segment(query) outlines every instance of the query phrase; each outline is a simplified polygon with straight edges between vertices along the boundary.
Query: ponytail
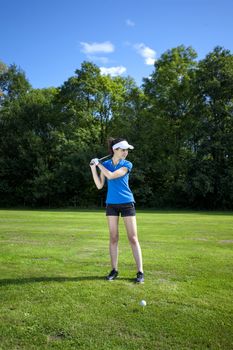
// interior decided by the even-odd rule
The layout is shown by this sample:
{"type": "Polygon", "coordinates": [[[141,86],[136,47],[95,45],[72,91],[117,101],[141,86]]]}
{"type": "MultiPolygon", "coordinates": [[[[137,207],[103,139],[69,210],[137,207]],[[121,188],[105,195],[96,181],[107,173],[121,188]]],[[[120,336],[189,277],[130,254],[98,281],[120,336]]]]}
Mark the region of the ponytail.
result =
{"type": "Polygon", "coordinates": [[[109,154],[113,155],[114,153],[112,148],[114,144],[115,145],[117,143],[122,142],[120,141],[125,141],[125,139],[123,138],[114,138],[110,137],[108,140],[108,146],[109,154]]]}

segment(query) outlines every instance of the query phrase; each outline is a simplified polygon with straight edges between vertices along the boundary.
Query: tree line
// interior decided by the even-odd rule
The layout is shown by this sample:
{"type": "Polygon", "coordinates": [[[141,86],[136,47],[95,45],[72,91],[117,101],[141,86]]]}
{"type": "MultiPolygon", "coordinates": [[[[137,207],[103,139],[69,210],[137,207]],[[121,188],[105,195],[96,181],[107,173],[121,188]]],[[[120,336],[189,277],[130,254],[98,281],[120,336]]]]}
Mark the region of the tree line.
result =
{"type": "Polygon", "coordinates": [[[32,88],[24,72],[14,64],[8,66],[1,61],[0,66],[0,206],[5,207],[13,206],[42,207],[72,206],[79,207],[103,206],[107,188],[99,192],[92,181],[89,166],[90,158],[107,155],[107,138],[112,137],[123,137],[136,147],[127,157],[134,165],[130,181],[130,186],[134,193],[138,207],[169,208],[233,209],[233,56],[230,51],[218,46],[203,59],[198,61],[196,52],[190,47],[179,46],[166,51],[155,63],[152,75],[144,78],[142,86],[138,87],[131,77],[114,77],[101,75],[99,67],[92,63],[84,61],[79,69],[59,87],[36,89],[32,88]]]}

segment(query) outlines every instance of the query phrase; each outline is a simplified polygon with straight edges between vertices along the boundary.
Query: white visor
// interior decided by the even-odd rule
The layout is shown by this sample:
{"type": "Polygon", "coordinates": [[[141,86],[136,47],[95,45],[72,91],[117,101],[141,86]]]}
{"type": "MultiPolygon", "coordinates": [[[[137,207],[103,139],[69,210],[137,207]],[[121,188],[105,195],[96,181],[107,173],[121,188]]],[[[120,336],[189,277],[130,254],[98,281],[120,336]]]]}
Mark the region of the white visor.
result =
{"type": "Polygon", "coordinates": [[[113,151],[114,150],[118,148],[125,149],[134,149],[134,147],[132,145],[128,144],[129,143],[125,140],[123,141],[122,141],[112,146],[113,151]]]}

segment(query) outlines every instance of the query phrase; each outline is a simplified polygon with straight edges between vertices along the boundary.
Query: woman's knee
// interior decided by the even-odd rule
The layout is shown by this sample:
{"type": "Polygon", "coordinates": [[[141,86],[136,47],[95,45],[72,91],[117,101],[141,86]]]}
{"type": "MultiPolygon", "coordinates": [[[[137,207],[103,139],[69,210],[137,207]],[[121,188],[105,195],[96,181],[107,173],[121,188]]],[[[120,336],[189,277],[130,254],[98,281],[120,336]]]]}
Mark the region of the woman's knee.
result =
{"type": "Polygon", "coordinates": [[[111,233],[110,231],[110,243],[113,244],[117,244],[119,240],[119,234],[117,233],[111,233]]]}
{"type": "Polygon", "coordinates": [[[129,241],[132,245],[134,245],[138,244],[138,239],[136,235],[133,235],[128,237],[129,241]]]}

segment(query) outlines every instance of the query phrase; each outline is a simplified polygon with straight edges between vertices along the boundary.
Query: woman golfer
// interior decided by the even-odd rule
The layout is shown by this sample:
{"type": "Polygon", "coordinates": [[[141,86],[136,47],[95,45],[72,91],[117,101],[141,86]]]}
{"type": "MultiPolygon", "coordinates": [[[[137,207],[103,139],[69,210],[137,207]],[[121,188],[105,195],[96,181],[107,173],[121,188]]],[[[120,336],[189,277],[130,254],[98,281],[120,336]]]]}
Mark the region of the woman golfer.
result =
{"type": "Polygon", "coordinates": [[[90,164],[91,169],[94,181],[98,189],[103,189],[106,177],[108,187],[106,203],[106,214],[108,219],[108,223],[110,235],[110,241],[109,248],[112,266],[112,270],[107,277],[109,281],[114,280],[118,275],[118,246],[119,234],[118,230],[119,216],[120,213],[123,218],[128,237],[136,264],[137,270],[136,283],[144,283],[144,276],[142,262],[142,255],[140,245],[138,239],[137,232],[136,215],[134,203],[134,197],[129,187],[128,181],[129,179],[129,174],[132,168],[132,163],[126,160],[128,153],[128,149],[135,149],[125,139],[119,138],[117,139],[109,139],[109,150],[112,155],[111,160],[104,161],[102,165],[97,158],[93,159],[90,164]],[[97,166],[100,170],[100,175],[97,171],[97,166]]]}

